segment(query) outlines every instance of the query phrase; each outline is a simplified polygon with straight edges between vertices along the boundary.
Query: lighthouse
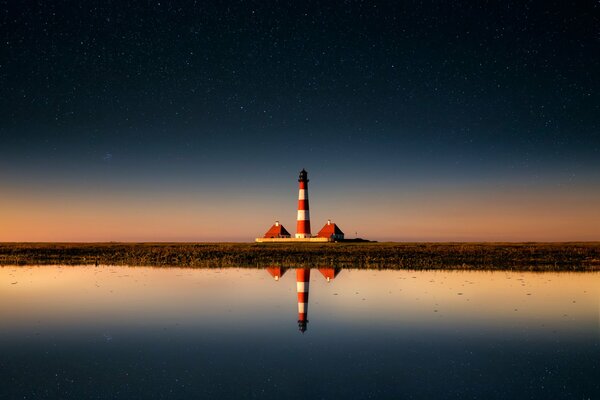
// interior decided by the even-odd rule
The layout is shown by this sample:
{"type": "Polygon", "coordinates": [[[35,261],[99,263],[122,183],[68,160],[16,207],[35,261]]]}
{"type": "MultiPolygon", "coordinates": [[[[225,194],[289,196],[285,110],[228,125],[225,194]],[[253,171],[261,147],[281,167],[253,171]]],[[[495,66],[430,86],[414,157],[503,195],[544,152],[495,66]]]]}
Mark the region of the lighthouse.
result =
{"type": "Polygon", "coordinates": [[[309,268],[303,268],[301,269],[296,269],[297,287],[298,309],[298,327],[300,332],[304,333],[307,328],[308,318],[307,320],[308,308],[308,296],[309,292],[310,270],[309,268]]]}
{"type": "Polygon", "coordinates": [[[297,238],[310,238],[311,236],[308,191],[308,182],[307,173],[304,169],[300,172],[298,181],[299,183],[298,211],[297,212],[297,232],[295,236],[297,238]]]}
{"type": "Polygon", "coordinates": [[[344,234],[336,224],[328,220],[326,225],[314,237],[311,233],[308,191],[308,185],[307,170],[301,169],[298,180],[299,184],[297,216],[297,229],[293,238],[290,234],[278,221],[261,237],[254,238],[257,243],[280,243],[317,242],[324,243],[342,241],[344,240],[344,234]]]}

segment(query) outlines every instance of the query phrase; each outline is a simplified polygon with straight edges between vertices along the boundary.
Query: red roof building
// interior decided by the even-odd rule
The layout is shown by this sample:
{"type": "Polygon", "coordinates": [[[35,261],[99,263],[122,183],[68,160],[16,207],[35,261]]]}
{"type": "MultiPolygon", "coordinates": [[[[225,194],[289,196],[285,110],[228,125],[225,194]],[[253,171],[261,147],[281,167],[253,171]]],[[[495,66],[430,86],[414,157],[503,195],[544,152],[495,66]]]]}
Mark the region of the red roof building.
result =
{"type": "Polygon", "coordinates": [[[291,236],[289,232],[278,222],[280,221],[276,221],[274,225],[267,231],[263,237],[266,238],[290,238],[291,236]]]}
{"type": "Polygon", "coordinates": [[[317,235],[317,237],[325,238],[329,238],[333,240],[344,240],[344,234],[341,230],[336,224],[331,222],[331,220],[328,220],[324,227],[321,229],[317,235]]]}

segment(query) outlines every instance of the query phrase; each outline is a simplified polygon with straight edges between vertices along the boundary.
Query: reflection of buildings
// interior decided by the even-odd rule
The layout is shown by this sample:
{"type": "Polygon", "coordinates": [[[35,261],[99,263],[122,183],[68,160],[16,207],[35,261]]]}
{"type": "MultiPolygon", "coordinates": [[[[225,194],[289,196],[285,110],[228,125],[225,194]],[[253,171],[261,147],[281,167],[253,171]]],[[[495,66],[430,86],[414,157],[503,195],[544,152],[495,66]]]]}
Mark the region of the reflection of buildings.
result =
{"type": "Polygon", "coordinates": [[[266,268],[270,275],[277,281],[284,275],[287,270],[286,268],[278,267],[268,267],[270,268],[266,268]]]}
{"type": "Polygon", "coordinates": [[[320,268],[319,271],[324,277],[329,283],[332,280],[341,272],[341,268],[320,268]]]}
{"type": "MultiPolygon", "coordinates": [[[[307,330],[308,316],[308,307],[310,275],[311,270],[308,268],[297,268],[296,273],[297,301],[298,303],[298,323],[299,331],[303,333],[307,330]]],[[[318,268],[319,271],[328,282],[334,279],[338,275],[342,268],[318,268]]],[[[266,268],[270,275],[277,281],[284,275],[287,269],[282,267],[271,267],[266,268]]]]}

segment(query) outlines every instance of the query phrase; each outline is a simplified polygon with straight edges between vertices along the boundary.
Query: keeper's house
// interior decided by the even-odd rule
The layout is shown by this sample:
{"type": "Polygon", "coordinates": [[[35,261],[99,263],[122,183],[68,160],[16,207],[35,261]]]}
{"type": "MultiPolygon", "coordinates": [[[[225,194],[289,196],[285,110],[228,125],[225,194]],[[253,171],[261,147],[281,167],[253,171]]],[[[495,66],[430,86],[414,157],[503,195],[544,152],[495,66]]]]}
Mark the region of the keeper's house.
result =
{"type": "Polygon", "coordinates": [[[268,238],[272,239],[279,238],[290,238],[291,236],[289,232],[278,222],[280,221],[275,221],[274,225],[267,231],[263,237],[264,238],[268,238]]]}
{"type": "Polygon", "coordinates": [[[327,238],[331,241],[344,241],[344,233],[336,224],[331,222],[329,219],[322,229],[318,232],[317,237],[322,238],[327,238]]]}

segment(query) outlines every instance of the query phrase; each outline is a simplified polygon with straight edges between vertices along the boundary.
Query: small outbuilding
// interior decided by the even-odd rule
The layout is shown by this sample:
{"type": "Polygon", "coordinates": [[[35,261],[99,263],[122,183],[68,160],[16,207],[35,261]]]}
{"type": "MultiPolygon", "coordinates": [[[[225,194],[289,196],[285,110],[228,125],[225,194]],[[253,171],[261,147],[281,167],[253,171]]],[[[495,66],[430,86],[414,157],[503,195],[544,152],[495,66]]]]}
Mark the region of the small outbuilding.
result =
{"type": "Polygon", "coordinates": [[[267,231],[263,237],[264,238],[290,238],[291,236],[289,232],[278,222],[280,221],[276,221],[274,225],[267,231]]]}
{"type": "Polygon", "coordinates": [[[334,241],[344,240],[344,234],[341,230],[336,224],[331,222],[331,220],[328,220],[324,227],[321,229],[317,235],[317,237],[322,238],[327,238],[334,241]]]}

